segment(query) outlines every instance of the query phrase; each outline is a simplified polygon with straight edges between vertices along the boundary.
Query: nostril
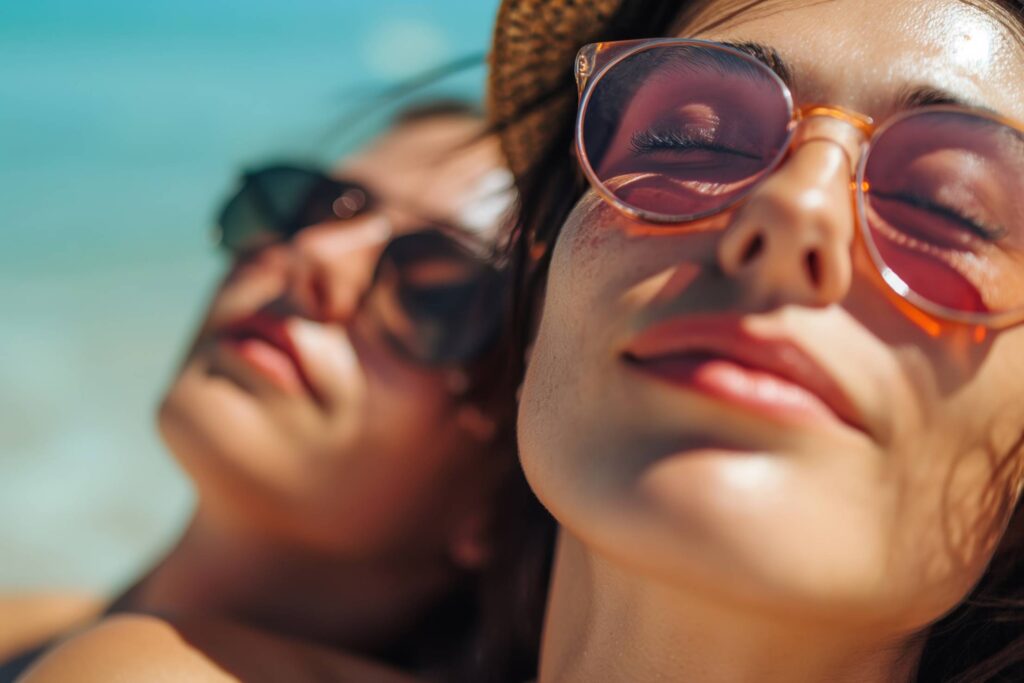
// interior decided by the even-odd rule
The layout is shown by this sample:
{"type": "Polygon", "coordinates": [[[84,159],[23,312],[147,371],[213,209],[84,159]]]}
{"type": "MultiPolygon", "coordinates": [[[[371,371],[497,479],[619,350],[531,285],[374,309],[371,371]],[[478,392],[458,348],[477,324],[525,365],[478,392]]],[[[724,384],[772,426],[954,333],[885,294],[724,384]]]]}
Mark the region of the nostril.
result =
{"type": "Polygon", "coordinates": [[[329,310],[330,296],[327,285],[322,278],[318,277],[313,279],[311,286],[311,292],[315,309],[319,314],[329,310]]]}
{"type": "Polygon", "coordinates": [[[749,240],[741,256],[741,264],[745,264],[755,259],[763,251],[764,245],[764,237],[759,233],[757,233],[749,240]]]}
{"type": "Polygon", "coordinates": [[[808,276],[811,282],[816,289],[821,287],[821,258],[817,250],[809,250],[805,257],[805,264],[808,276]]]}

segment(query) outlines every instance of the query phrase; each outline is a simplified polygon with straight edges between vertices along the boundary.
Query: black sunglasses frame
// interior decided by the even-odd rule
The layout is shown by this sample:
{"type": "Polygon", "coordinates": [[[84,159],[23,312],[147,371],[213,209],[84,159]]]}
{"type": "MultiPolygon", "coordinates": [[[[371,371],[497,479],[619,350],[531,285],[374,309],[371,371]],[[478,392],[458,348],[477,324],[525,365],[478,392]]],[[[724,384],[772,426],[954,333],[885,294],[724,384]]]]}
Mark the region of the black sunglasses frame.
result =
{"type": "MultiPolygon", "coordinates": [[[[465,364],[484,354],[497,338],[502,319],[500,302],[506,279],[493,264],[495,251],[471,232],[441,221],[427,220],[423,227],[391,238],[380,254],[371,280],[360,305],[363,310],[380,288],[389,267],[397,274],[395,294],[406,315],[417,324],[417,333],[408,339],[383,325],[382,334],[402,356],[426,366],[465,364]],[[427,286],[414,285],[404,273],[427,260],[454,259],[466,266],[471,276],[461,283],[427,286]]],[[[275,243],[290,240],[305,227],[327,221],[348,221],[382,204],[368,188],[356,182],[334,178],[316,167],[276,163],[242,173],[240,186],[218,213],[219,245],[238,257],[275,243]],[[282,177],[305,185],[298,193],[275,197],[271,194],[282,177]],[[257,225],[243,226],[241,212],[247,202],[257,225]]]]}

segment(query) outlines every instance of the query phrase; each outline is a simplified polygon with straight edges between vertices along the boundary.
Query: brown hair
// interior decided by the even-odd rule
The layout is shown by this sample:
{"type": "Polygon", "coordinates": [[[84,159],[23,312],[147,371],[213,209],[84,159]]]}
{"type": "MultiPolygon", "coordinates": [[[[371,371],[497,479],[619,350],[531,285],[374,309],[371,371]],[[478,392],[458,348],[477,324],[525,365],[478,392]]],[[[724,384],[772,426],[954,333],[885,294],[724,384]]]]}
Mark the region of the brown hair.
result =
{"type": "MultiPolygon", "coordinates": [[[[1024,681],[1024,504],[1019,503],[995,558],[977,586],[961,604],[923,633],[924,648],[915,679],[919,683],[1007,683],[1024,681]]],[[[507,241],[509,266],[514,278],[514,299],[512,307],[519,374],[523,371],[523,355],[534,324],[533,316],[549,265],[551,249],[566,218],[587,187],[572,155],[573,117],[563,116],[542,147],[535,150],[531,166],[517,178],[520,196],[519,214],[507,241]]],[[[624,2],[598,39],[607,41],[662,36],[672,27],[683,26],[706,3],[674,0],[653,0],[643,3],[624,2]]],[[[541,93],[518,112],[515,121],[498,121],[495,125],[498,131],[574,93],[572,63],[567,63],[560,87],[541,93]]],[[[962,0],[992,13],[1018,36],[1024,34],[1024,0],[962,0]]],[[[1021,438],[1006,456],[1007,460],[1024,456],[1024,424],[1021,438]]],[[[729,19],[759,4],[764,0],[750,0],[731,13],[729,19]]]]}
{"type": "MultiPolygon", "coordinates": [[[[510,367],[506,329],[500,329],[485,354],[462,365],[470,381],[459,399],[477,406],[496,421],[495,431],[480,456],[497,461],[499,483],[491,501],[487,535],[493,553],[480,570],[466,571],[449,594],[427,612],[388,651],[372,653],[391,664],[431,679],[453,683],[519,683],[536,677],[542,619],[553,552],[555,523],[531,492],[516,458],[515,425],[515,379],[510,367]]],[[[447,118],[484,119],[477,105],[462,99],[429,97],[406,104],[388,119],[390,128],[447,118]]],[[[482,56],[455,61],[385,92],[388,98],[405,97],[451,72],[482,62],[482,56]]],[[[505,285],[493,305],[506,308],[510,289],[505,285]]],[[[464,141],[468,147],[487,135],[487,130],[464,141]]]]}
{"type": "MultiPolygon", "coordinates": [[[[497,418],[497,429],[489,457],[502,458],[500,484],[492,500],[488,531],[492,554],[473,582],[473,630],[463,642],[463,647],[440,673],[440,680],[456,683],[519,683],[536,678],[543,618],[553,557],[556,522],[532,493],[517,459],[515,396],[518,383],[516,353],[510,353],[510,337],[504,328],[494,348],[470,370],[477,379],[465,398],[489,407],[488,412],[497,418]]],[[[503,308],[508,309],[511,290],[506,286],[503,308]]]]}

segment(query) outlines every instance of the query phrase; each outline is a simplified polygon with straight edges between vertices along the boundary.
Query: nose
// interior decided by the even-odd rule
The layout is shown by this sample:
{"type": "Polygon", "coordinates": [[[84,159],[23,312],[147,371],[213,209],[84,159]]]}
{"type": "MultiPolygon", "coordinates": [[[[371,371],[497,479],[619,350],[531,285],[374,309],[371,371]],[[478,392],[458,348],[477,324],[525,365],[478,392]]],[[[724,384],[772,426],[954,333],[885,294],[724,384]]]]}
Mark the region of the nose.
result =
{"type": "Polygon", "coordinates": [[[718,244],[717,257],[720,268],[728,276],[742,281],[747,292],[765,307],[792,304],[823,307],[841,300],[849,290],[852,274],[851,245],[855,229],[854,195],[852,185],[854,159],[859,154],[860,134],[848,124],[833,119],[823,118],[804,121],[792,142],[788,155],[774,172],[752,191],[746,202],[733,215],[718,244]]]}
{"type": "Polygon", "coordinates": [[[355,315],[364,294],[371,283],[378,259],[391,233],[389,223],[382,216],[368,216],[357,220],[321,224],[304,228],[291,240],[292,260],[288,297],[303,315],[312,319],[327,322],[347,322],[355,315]]]}

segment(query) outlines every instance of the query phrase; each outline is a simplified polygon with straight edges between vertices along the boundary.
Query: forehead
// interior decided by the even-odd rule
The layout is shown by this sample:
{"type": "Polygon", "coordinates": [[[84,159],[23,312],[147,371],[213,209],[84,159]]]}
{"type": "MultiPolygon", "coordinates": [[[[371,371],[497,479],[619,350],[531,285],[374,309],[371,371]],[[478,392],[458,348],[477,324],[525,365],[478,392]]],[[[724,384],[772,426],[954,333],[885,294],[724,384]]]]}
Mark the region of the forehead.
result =
{"type": "Polygon", "coordinates": [[[395,208],[422,212],[425,217],[456,222],[465,204],[473,200],[478,192],[480,183],[502,166],[498,142],[491,137],[480,137],[485,125],[480,119],[470,116],[452,115],[434,117],[400,125],[386,132],[364,149],[342,161],[335,170],[335,175],[360,182],[395,208]]]}
{"type": "Polygon", "coordinates": [[[733,0],[711,1],[680,31],[680,35],[716,40],[759,42],[777,51],[792,70],[795,95],[801,101],[843,105],[874,115],[885,115],[899,93],[920,87],[936,88],[1018,120],[1024,119],[1024,90],[1019,85],[1024,75],[1024,53],[1019,40],[992,12],[980,9],[988,0],[977,0],[977,6],[960,0],[766,0],[744,10],[750,3],[733,0]]]}

